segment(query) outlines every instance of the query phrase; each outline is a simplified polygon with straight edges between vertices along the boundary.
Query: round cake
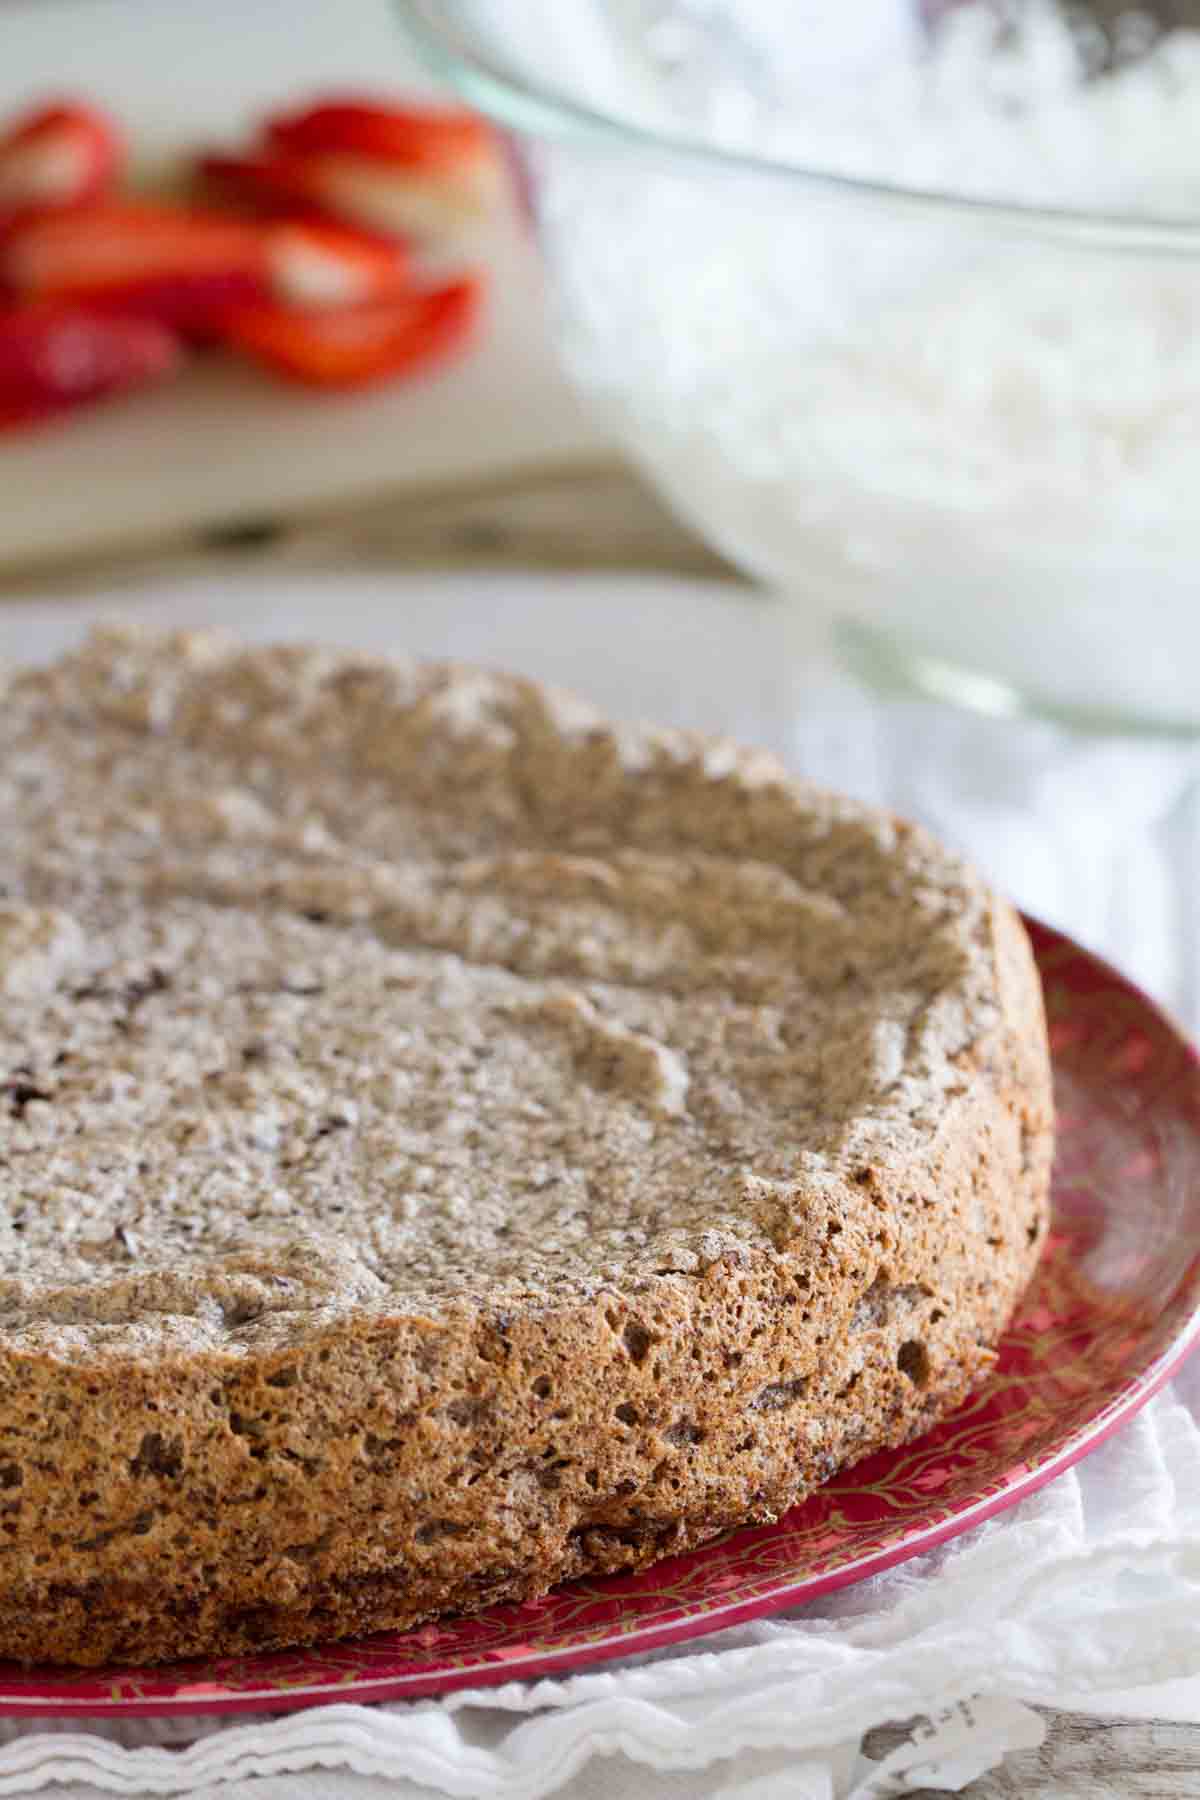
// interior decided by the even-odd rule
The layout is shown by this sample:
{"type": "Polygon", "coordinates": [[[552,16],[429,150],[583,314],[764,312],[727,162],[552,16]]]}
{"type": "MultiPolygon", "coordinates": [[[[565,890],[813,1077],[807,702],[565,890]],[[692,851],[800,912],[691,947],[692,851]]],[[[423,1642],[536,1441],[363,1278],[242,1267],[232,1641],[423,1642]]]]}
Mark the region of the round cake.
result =
{"type": "Polygon", "coordinates": [[[511,676],[307,648],[244,649],[207,636],[106,631],[54,666],[8,677],[0,718],[0,1656],[94,1664],[300,1644],[532,1596],[569,1577],[642,1565],[737,1525],[774,1518],[847,1463],[927,1429],[980,1382],[1037,1258],[1047,1224],[1053,1110],[1040,985],[1021,923],[959,860],[909,824],[795,782],[774,762],[709,739],[610,725],[577,701],[511,676]]]}

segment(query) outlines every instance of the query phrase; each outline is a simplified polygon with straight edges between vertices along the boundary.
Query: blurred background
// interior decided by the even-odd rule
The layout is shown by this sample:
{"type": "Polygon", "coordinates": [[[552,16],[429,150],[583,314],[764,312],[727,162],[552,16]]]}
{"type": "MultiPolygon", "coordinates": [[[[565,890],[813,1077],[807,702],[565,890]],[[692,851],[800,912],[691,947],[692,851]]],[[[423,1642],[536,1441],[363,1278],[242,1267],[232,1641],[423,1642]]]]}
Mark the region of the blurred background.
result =
{"type": "MultiPolygon", "coordinates": [[[[435,215],[428,239],[454,263],[488,272],[488,295],[469,353],[406,380],[331,394],[275,378],[221,346],[189,346],[169,378],[0,433],[0,578],[11,587],[22,578],[111,553],[212,542],[211,532],[261,536],[335,505],[383,496],[396,501],[447,482],[482,482],[532,467],[565,467],[603,454],[603,439],[573,401],[548,349],[534,247],[499,182],[480,211],[457,233],[435,215]]],[[[112,187],[118,193],[183,184],[204,152],[247,150],[263,120],[329,94],[350,92],[406,101],[429,94],[430,80],[384,0],[350,0],[334,9],[306,0],[294,7],[220,0],[201,10],[170,0],[149,9],[133,0],[16,0],[0,11],[0,113],[11,125],[47,101],[74,100],[95,107],[115,123],[126,139],[123,167],[112,187]]],[[[238,217],[249,210],[242,196],[205,196],[238,217]]]]}

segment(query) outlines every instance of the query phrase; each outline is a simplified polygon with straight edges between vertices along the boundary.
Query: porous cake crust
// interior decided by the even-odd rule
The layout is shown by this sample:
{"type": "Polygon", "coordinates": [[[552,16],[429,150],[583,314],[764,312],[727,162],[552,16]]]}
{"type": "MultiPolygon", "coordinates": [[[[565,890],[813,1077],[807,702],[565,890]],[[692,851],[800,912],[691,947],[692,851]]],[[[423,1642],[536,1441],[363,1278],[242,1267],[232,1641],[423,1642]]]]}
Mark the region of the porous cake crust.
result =
{"type": "Polygon", "coordinates": [[[609,725],[575,701],[513,677],[304,648],[243,649],[209,637],[103,632],[54,667],[9,678],[0,723],[0,1656],[94,1664],[298,1644],[533,1595],[572,1575],[638,1566],[741,1522],[772,1519],[847,1462],[927,1428],[977,1384],[1035,1262],[1046,1227],[1053,1116],[1040,987],[1020,922],[962,863],[913,827],[789,780],[775,763],[715,741],[609,725]]]}

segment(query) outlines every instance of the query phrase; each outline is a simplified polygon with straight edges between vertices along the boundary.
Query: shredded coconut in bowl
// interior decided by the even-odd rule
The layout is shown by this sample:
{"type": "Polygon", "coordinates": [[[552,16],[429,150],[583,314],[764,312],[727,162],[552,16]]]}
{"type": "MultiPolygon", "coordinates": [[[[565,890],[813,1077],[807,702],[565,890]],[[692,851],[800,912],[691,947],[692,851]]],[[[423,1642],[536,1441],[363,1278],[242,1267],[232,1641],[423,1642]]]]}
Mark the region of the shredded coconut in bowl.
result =
{"type": "Polygon", "coordinates": [[[828,12],[719,0],[612,0],[603,13],[634,71],[624,91],[644,124],[784,166],[777,174],[744,163],[598,150],[580,142],[536,151],[543,239],[556,280],[567,362],[638,459],[705,534],[756,575],[930,656],[994,677],[1053,707],[1200,724],[1191,671],[1200,644],[1191,571],[1200,555],[1200,269],[1200,34],[1129,16],[1105,31],[1043,0],[1007,9],[953,0],[934,29],[897,4],[850,7],[854,34],[828,12]],[[804,179],[790,170],[820,171],[958,199],[1007,202],[1016,214],[967,205],[913,206],[900,197],[804,179]],[[1091,218],[1061,221],[1054,207],[1091,218]]]}
{"type": "MultiPolygon", "coordinates": [[[[1160,28],[1146,12],[1130,8],[1103,24],[1093,12],[1047,0],[866,0],[839,11],[810,0],[784,7],[771,0],[610,0],[602,9],[628,75],[622,101],[644,121],[725,149],[834,175],[978,199],[1160,217],[1200,216],[1200,30],[1160,28]]],[[[611,105],[612,94],[581,95],[611,105]]]]}

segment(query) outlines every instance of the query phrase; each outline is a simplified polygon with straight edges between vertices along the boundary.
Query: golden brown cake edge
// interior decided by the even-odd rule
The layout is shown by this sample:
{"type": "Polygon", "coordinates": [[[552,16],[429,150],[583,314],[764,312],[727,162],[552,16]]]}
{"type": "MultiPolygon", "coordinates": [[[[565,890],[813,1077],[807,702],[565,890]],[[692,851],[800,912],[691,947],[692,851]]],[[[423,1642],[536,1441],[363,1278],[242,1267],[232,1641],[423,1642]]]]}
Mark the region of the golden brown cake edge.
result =
{"type": "MultiPolygon", "coordinates": [[[[75,1370],[40,1355],[5,1356],[0,1374],[0,1417],[40,1420],[46,1499],[107,1479],[104,1513],[128,1523],[97,1534],[81,1508],[73,1526],[56,1503],[44,1570],[0,1595],[0,1655],[99,1666],[323,1641],[537,1595],[580,1574],[636,1568],[740,1524],[773,1520],[844,1465],[925,1431],[977,1386],[1041,1251],[1046,1229],[1052,1128],[1048,1069],[1040,1052],[1041,995],[1026,935],[1009,907],[996,901],[991,914],[1001,1000],[1000,1021],[978,1047],[964,1092],[926,1156],[902,1169],[861,1168],[779,1253],[648,1280],[638,1292],[512,1318],[475,1308],[445,1320],[353,1320],[316,1337],[299,1353],[75,1370]],[[940,1284],[930,1288],[927,1244],[936,1220],[940,1284]],[[847,1372],[865,1346],[871,1366],[847,1372]]],[[[41,1483],[25,1477],[18,1489],[0,1464],[0,1519],[15,1501],[37,1510],[41,1483]]]]}

